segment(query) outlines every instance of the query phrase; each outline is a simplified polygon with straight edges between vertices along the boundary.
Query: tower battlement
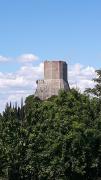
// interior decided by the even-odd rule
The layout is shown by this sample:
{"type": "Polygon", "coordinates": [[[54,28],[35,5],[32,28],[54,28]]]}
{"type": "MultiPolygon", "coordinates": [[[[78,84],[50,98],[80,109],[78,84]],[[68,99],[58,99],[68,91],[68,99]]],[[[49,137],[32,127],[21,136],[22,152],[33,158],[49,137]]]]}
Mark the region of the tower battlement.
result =
{"type": "Polygon", "coordinates": [[[66,62],[62,61],[45,61],[44,64],[44,80],[38,80],[36,81],[37,85],[36,92],[35,91],[35,96],[36,96],[43,100],[48,98],[52,96],[53,95],[58,95],[58,93],[60,89],[69,90],[69,86],[67,78],[67,66],[66,62]]]}

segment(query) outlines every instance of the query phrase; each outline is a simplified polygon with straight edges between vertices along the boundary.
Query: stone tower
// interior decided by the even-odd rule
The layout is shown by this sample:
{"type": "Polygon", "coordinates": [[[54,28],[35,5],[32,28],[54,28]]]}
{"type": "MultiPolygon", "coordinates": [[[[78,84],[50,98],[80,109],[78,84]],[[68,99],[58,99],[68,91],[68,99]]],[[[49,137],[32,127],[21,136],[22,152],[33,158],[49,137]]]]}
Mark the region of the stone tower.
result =
{"type": "Polygon", "coordinates": [[[35,96],[40,98],[42,100],[47,99],[53,95],[58,95],[58,93],[60,89],[69,90],[69,86],[67,78],[67,66],[66,62],[62,61],[45,61],[44,64],[44,80],[38,80],[36,81],[37,85],[36,92],[35,91],[35,96]]]}

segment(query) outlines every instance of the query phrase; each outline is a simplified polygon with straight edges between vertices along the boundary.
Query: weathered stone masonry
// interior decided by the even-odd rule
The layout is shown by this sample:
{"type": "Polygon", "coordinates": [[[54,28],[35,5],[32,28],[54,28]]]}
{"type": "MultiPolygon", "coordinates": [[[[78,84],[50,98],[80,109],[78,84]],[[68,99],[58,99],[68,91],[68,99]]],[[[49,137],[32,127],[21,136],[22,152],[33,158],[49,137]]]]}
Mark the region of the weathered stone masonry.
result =
{"type": "Polygon", "coordinates": [[[48,98],[52,96],[53,95],[58,95],[58,93],[60,89],[69,90],[69,86],[67,78],[67,66],[66,62],[62,61],[45,61],[44,64],[44,80],[38,80],[36,81],[37,85],[36,92],[35,91],[35,96],[36,96],[43,100],[48,98]]]}

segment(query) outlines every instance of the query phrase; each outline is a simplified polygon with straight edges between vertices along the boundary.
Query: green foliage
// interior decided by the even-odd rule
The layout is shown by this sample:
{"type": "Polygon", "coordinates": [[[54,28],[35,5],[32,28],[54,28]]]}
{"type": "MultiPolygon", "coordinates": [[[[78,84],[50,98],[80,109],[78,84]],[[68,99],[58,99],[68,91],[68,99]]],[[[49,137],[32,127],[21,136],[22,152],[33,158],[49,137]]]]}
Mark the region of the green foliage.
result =
{"type": "Polygon", "coordinates": [[[51,97],[48,100],[42,101],[32,95],[27,98],[25,102],[25,105],[21,105],[21,107],[12,107],[11,104],[6,106],[5,110],[1,116],[0,114],[0,178],[3,179],[4,178],[10,180],[19,180],[95,180],[101,176],[101,171],[100,173],[101,165],[101,106],[100,99],[94,98],[90,98],[84,94],[80,94],[79,92],[74,89],[73,88],[70,92],[60,91],[58,96],[51,97]]]}
{"type": "Polygon", "coordinates": [[[91,94],[97,97],[101,98],[101,69],[95,71],[97,75],[97,77],[92,80],[95,82],[95,87],[93,88],[87,88],[85,91],[86,93],[91,94]]]}

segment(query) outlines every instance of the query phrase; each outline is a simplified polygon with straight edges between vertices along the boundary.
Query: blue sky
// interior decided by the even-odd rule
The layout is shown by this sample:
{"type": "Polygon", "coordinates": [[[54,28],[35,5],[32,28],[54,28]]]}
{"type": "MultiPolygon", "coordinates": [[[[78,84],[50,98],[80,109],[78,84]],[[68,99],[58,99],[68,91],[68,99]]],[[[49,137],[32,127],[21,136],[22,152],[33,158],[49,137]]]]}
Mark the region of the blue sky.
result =
{"type": "MultiPolygon", "coordinates": [[[[101,51],[101,0],[8,0],[0,0],[0,54],[6,56],[15,57],[25,53],[33,53],[39,56],[41,61],[45,59],[68,59],[68,62],[71,64],[78,62],[87,65],[92,65],[98,68],[100,67],[101,51]]],[[[6,67],[12,70],[11,65],[6,67]]]]}
{"type": "MultiPolygon", "coordinates": [[[[54,59],[62,59],[67,61],[70,67],[72,66],[77,74],[80,73],[79,78],[82,73],[83,78],[87,81],[89,80],[87,73],[94,73],[94,70],[101,67],[101,4],[101,0],[8,0],[0,0],[0,61],[0,69],[1,77],[0,82],[1,94],[8,94],[16,94],[23,91],[25,94],[29,94],[27,81],[25,89],[16,84],[17,80],[19,74],[20,79],[22,74],[24,79],[24,74],[21,72],[25,73],[24,68],[27,68],[26,73],[26,78],[30,70],[35,73],[32,78],[34,80],[41,75],[42,62],[47,59],[51,60],[54,59]],[[28,61],[32,58],[33,62],[24,62],[27,57],[28,61]],[[17,60],[24,59],[22,63],[17,60]],[[84,71],[86,71],[86,75],[84,77],[84,71]],[[12,82],[13,86],[9,87],[12,82]],[[34,56],[38,56],[38,58],[32,57],[34,56]],[[10,77],[7,79],[8,75],[10,77]],[[13,77],[14,83],[12,80],[13,77]],[[4,61],[9,60],[6,62],[4,61]]],[[[2,102],[4,97],[5,96],[0,95],[2,102]]],[[[6,100],[10,99],[10,96],[6,96],[6,100]]],[[[69,70],[71,75],[74,73],[69,70]]],[[[30,84],[30,89],[33,84],[30,84]]]]}

